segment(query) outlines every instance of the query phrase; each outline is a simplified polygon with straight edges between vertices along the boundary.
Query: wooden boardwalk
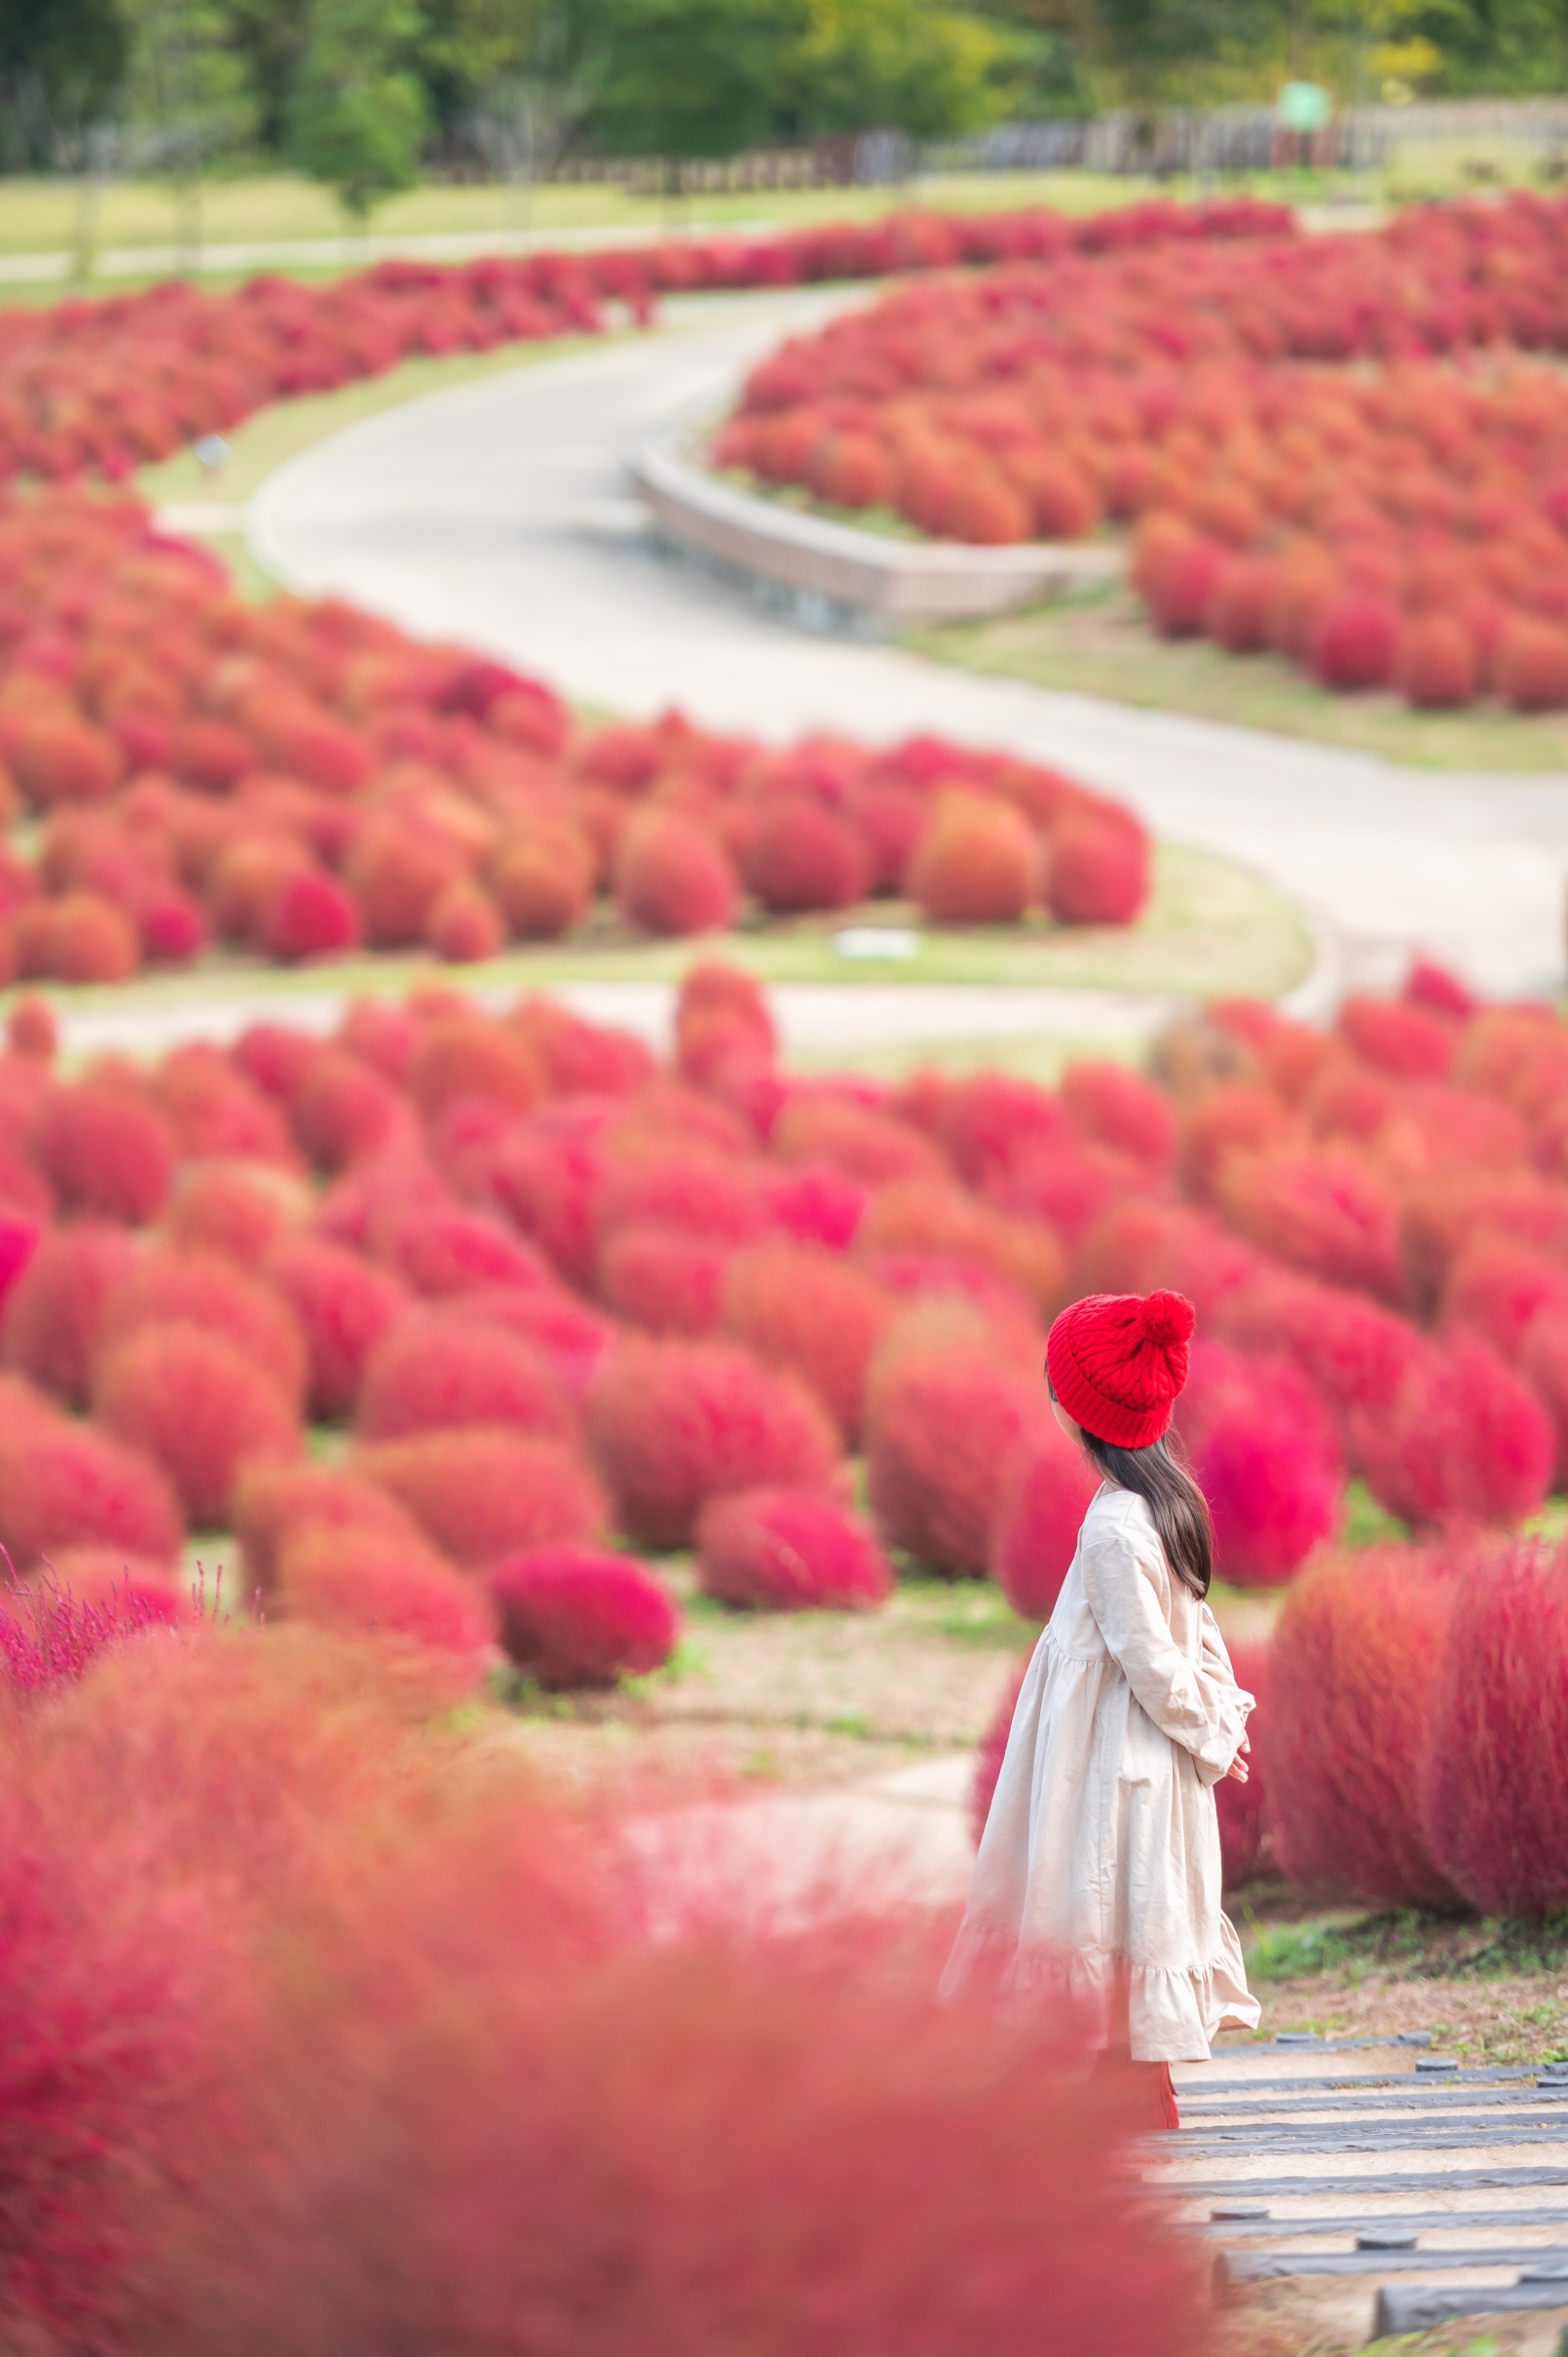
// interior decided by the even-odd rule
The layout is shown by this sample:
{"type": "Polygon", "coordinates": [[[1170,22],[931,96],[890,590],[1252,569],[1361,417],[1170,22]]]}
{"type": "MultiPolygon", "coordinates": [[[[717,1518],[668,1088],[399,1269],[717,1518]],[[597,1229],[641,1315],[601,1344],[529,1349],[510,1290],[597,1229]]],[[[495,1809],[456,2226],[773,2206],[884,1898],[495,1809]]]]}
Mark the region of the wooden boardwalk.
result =
{"type": "Polygon", "coordinates": [[[1384,2040],[1323,2040],[1298,2037],[1218,2049],[1212,2063],[1176,2073],[1182,2128],[1149,2145],[1148,2182],[1176,2197],[1183,2222],[1214,2245],[1216,2273],[1229,2286],[1292,2281],[1346,2324],[1357,2304],[1364,2313],[1363,2338],[1422,2332],[1452,2319],[1528,2315],[1540,2320],[1529,2345],[1568,2350],[1568,2066],[1462,2068],[1420,2033],[1384,2040]]]}

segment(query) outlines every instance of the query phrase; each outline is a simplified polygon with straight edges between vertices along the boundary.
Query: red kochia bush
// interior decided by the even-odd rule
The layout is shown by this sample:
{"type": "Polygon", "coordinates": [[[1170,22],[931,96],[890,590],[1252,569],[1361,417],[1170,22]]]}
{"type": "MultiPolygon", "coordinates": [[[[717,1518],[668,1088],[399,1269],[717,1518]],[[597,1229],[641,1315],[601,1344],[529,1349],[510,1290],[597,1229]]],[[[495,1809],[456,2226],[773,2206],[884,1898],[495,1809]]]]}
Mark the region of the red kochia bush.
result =
{"type": "Polygon", "coordinates": [[[698,1580],[705,1592],[731,1604],[777,1609],[862,1609],[884,1602],[892,1590],[892,1574],[873,1530],[847,1508],[822,1493],[759,1488],[718,1498],[704,1509],[697,1525],[698,1580]]]}
{"type": "Polygon", "coordinates": [[[1072,1559],[1084,1516],[1101,1481],[1083,1450],[1051,1419],[1042,1425],[1035,1442],[1016,1460],[1001,1498],[991,1537],[988,1565],[1017,1613],[1028,1620],[1048,1621],[1072,1559]]]}
{"type": "Polygon", "coordinates": [[[869,879],[867,855],[856,832],[810,796],[788,794],[774,797],[764,807],[745,852],[744,870],[748,885],[765,908],[777,912],[843,909],[865,899],[869,879]]]}
{"type": "Polygon", "coordinates": [[[7,1295],[0,1319],[0,1361],[72,1404],[85,1404],[106,1304],[133,1267],[137,1248],[123,1228],[85,1222],[46,1235],[7,1295]]]}
{"type": "Polygon", "coordinates": [[[1192,1454],[1194,1474],[1212,1510],[1216,1576],[1238,1585],[1275,1584],[1291,1578],[1314,1546],[1337,1530],[1344,1485],[1344,1467],[1333,1429],[1303,1375],[1281,1359],[1244,1359],[1220,1343],[1202,1341],[1194,1345],[1191,1377],[1177,1408],[1177,1425],[1192,1454]]]}
{"type": "Polygon", "coordinates": [[[1468,1566],[1458,1574],[1431,1715],[1423,1796],[1426,1834],[1439,1867],[1466,1899],[1486,1912],[1539,1919],[1568,1906],[1568,1559],[1561,1547],[1516,1544],[1504,1557],[1468,1566]]]}
{"type": "Polygon", "coordinates": [[[656,1221],[637,1221],[616,1229],[600,1248],[598,1285],[599,1296],[614,1314],[652,1333],[694,1337],[715,1332],[721,1325],[726,1277],[734,1248],[656,1221]]]}
{"type": "Polygon", "coordinates": [[[502,1426],[566,1441],[576,1433],[576,1417],[544,1354],[497,1324],[471,1321],[460,1307],[407,1312],[385,1333],[365,1365],[355,1410],[355,1430],[362,1439],[392,1440],[409,1435],[463,1426],[502,1426]]]}
{"type": "Polygon", "coordinates": [[[237,1476],[247,1461],[296,1456],[302,1443],[299,1423],[284,1395],[235,1345],[196,1326],[184,1323],[142,1327],[101,1358],[93,1381],[93,1411],[107,1430],[150,1456],[171,1481],[191,1521],[200,1529],[225,1526],[237,1476]]]}
{"type": "Polygon", "coordinates": [[[1149,838],[1130,815],[1102,805],[1069,812],[1052,828],[1047,845],[1043,897],[1049,913],[1065,924],[1129,925],[1142,911],[1151,889],[1152,846],[1149,838]]]}
{"type": "Polygon", "coordinates": [[[966,1324],[950,1333],[934,1327],[913,1339],[894,1332],[871,1374],[866,1418],[869,1494],[880,1527],[888,1540],[933,1569],[952,1574],[983,1573],[1013,1458],[1038,1445],[1051,1413],[1043,1380],[999,1363],[994,1352],[966,1324]]]}
{"type": "Polygon", "coordinates": [[[358,1448],[349,1469],[383,1488],[409,1512],[440,1552],[467,1570],[486,1571],[509,1555],[559,1542],[590,1542],[601,1537],[610,1519],[605,1498],[579,1454],[556,1440],[520,1435],[503,1427],[467,1427],[358,1448]]]}
{"type": "MultiPolygon", "coordinates": [[[[192,1609],[191,1587],[177,1566],[167,1560],[135,1554],[122,1548],[95,1546],[67,1547],[50,1551],[46,1580],[54,1583],[59,1593],[81,1604],[114,1610],[123,1604],[136,1625],[178,1624],[192,1609]]],[[[0,1608],[4,1605],[4,1591],[0,1589],[0,1608]]]]}
{"type": "Polygon", "coordinates": [[[893,1311],[880,1288],[829,1248],[778,1239],[748,1246],[728,1263],[723,1308],[728,1328],[765,1365],[781,1367],[804,1382],[827,1410],[846,1442],[854,1443],[860,1432],[867,1370],[893,1311]]]}
{"type": "Polygon", "coordinates": [[[317,1169],[333,1174],[353,1161],[407,1141],[414,1129],[411,1111],[401,1093],[353,1054],[325,1048],[313,1057],[290,1106],[298,1143],[317,1169]]]}
{"type": "Polygon", "coordinates": [[[713,1496],[771,1484],[810,1488],[825,1485],[839,1457],[836,1438],[815,1398],[790,1376],[771,1371],[745,1350],[718,1342],[685,1343],[627,1337],[611,1352],[596,1375],[588,1396],[589,1436],[615,1497],[620,1525],[644,1543],[665,1549],[689,1544],[700,1510],[713,1496]]]}
{"type": "Polygon", "coordinates": [[[419,1529],[411,1515],[385,1491],[338,1468],[304,1462],[269,1461],[246,1466],[236,1484],[232,1509],[233,1528],[242,1548],[245,1588],[265,1597],[275,1590],[280,1581],[281,1550],[286,1540],[304,1529],[331,1534],[364,1529],[389,1539],[419,1540],[419,1529]]]}
{"type": "Polygon", "coordinates": [[[493,1571],[487,1584],[499,1615],[502,1646],[518,1667],[548,1690],[613,1685],[622,1674],[645,1675],[668,1662],[680,1634],[679,1609],[652,1568],[627,1556],[585,1546],[559,1545],[511,1557],[493,1571]]]}
{"type": "Polygon", "coordinates": [[[1314,668],[1323,685],[1338,692],[1358,691],[1381,685],[1391,677],[1401,634],[1399,609],[1388,599],[1369,589],[1347,588],[1331,599],[1318,622],[1312,652],[1314,668]]]}
{"type": "Polygon", "coordinates": [[[1534,1321],[1544,1313],[1559,1317],[1568,1314],[1568,1266],[1529,1248],[1483,1235],[1462,1252],[1449,1269],[1442,1295],[1441,1322],[1445,1330],[1473,1329],[1507,1361],[1516,1363],[1534,1321]]]}
{"type": "Polygon", "coordinates": [[[544,1282],[548,1273],[541,1256],[492,1215],[440,1201],[435,1190],[426,1187],[397,1200],[396,1195],[374,1213],[369,1223],[369,1242],[378,1260],[421,1294],[438,1298],[460,1295],[476,1287],[498,1285],[520,1287],[544,1282]]]}
{"type": "MultiPolygon", "coordinates": [[[[1445,1904],[1454,1893],[1432,1852],[1422,1822],[1420,1791],[1424,1759],[1435,1737],[1441,1666],[1458,1576],[1449,1563],[1416,1549],[1383,1548],[1326,1556],[1300,1577],[1289,1590],[1271,1638],[1267,1709],[1258,1712],[1253,1735],[1267,1783],[1277,1857],[1286,1874],[1310,1889],[1384,1904],[1445,1904]]],[[[1500,1767],[1512,1781],[1521,1766],[1516,1748],[1500,1767]]],[[[1466,1754],[1464,1774],[1475,1767],[1466,1754]]]]}
{"type": "Polygon", "coordinates": [[[684,936],[727,928],[732,923],[739,896],[733,868],[721,844],[698,821],[665,809],[650,809],[633,820],[622,837],[616,860],[616,889],[618,905],[628,920],[654,934],[684,936]]]}
{"type": "Polygon", "coordinates": [[[954,791],[941,797],[909,861],[904,880],[906,890],[927,917],[938,923],[980,924],[1017,922],[1037,894],[1041,860],[1037,841],[1021,813],[1000,799],[954,791]]]}
{"type": "Polygon", "coordinates": [[[168,1122],[129,1086],[113,1081],[89,1081],[55,1089],[40,1110],[35,1145],[40,1164],[65,1208],[88,1216],[140,1226],[158,1216],[168,1195],[175,1164],[175,1145],[168,1122]]]}
{"type": "Polygon", "coordinates": [[[1107,1061],[1069,1064],[1062,1079],[1062,1099],[1086,1136],[1157,1171],[1169,1170],[1175,1160],[1176,1141],[1176,1118],[1170,1098],[1134,1070],[1107,1061]]]}
{"type": "Polygon", "coordinates": [[[369,1355],[411,1299],[400,1279],[341,1246],[314,1237],[294,1236],[279,1245],[266,1262],[266,1278],[291,1309],[305,1339],[308,1362],[308,1402],[313,1417],[340,1420],[353,1410],[369,1355]]]}
{"type": "Polygon", "coordinates": [[[244,1268],[254,1267],[296,1222],[305,1205],[303,1191],[296,1182],[266,1164],[241,1159],[216,1158],[189,1163],[179,1176],[167,1222],[168,1233],[182,1245],[202,1247],[227,1254],[244,1268]]]}
{"type": "Polygon", "coordinates": [[[1416,1526],[1462,1520],[1510,1525],[1537,1512],[1547,1494],[1555,1459],[1555,1437],[1548,1414],[1528,1387],[1485,1345],[1462,1334],[1448,1350],[1425,1350],[1411,1363],[1394,1399],[1383,1407],[1362,1410],[1351,1420],[1354,1448],[1375,1498],[1391,1512],[1416,1526]]]}
{"type": "Polygon", "coordinates": [[[626,1880],[626,1852],[512,1809],[402,1843],[359,1908],[322,1910],[329,1946],[297,1968],[319,2004],[294,2007],[266,2092],[270,2117],[285,2107],[287,2202],[268,2202],[276,2145],[232,2138],[217,2194],[247,2258],[240,2284],[185,2285],[197,2320],[185,2345],[273,2349],[440,2346],[456,2357],[525,2346],[692,2357],[733,2348],[1009,2357],[1056,2344],[1120,2357],[1156,2344],[1171,2357],[1196,2357],[1209,2328],[1197,2258],[1128,2191],[1132,2098],[1085,2074],[1074,2027],[1058,2014],[994,2025],[981,2005],[931,2002],[937,1946],[904,1916],[878,1928],[868,1908],[803,1927],[797,1900],[786,1938],[765,1935],[780,1905],[732,1897],[728,1832],[653,1822],[642,1836],[654,1922],[677,1934],[629,1942],[610,1912],[626,1880]],[[764,1927],[749,1937],[701,1930],[704,1901],[764,1927]],[[616,2265],[605,2265],[606,2218],[615,2218],[616,2265]]]}
{"type": "Polygon", "coordinates": [[[8,1395],[0,1418],[0,1538],[19,1572],[25,1573],[61,1549],[82,1546],[120,1548],[130,1554],[170,1564],[177,1558],[183,1534],[179,1513],[168,1482],[153,1463],[108,1435],[47,1411],[30,1413],[8,1395]]]}
{"type": "Polygon", "coordinates": [[[183,1250],[155,1247],[143,1252],[106,1304],[96,1343],[100,1356],[146,1328],[178,1323],[195,1326],[225,1341],[286,1401],[297,1405],[303,1402],[307,1370],[305,1343],[296,1320],[272,1290],[248,1276],[228,1257],[200,1248],[183,1250]]]}
{"type": "Polygon", "coordinates": [[[332,1528],[309,1524],[282,1539],[279,1587],[284,1612],[322,1628],[408,1639],[461,1664],[465,1686],[481,1680],[494,1648],[493,1618],[481,1593],[418,1537],[410,1539],[360,1524],[332,1528]]]}

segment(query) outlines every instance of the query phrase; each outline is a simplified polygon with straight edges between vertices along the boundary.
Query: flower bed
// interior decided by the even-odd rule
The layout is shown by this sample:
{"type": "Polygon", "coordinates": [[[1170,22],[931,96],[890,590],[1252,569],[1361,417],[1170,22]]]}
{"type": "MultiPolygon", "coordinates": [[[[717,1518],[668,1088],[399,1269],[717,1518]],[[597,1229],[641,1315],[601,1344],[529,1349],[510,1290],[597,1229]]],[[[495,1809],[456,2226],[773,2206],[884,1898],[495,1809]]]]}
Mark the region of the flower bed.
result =
{"type": "Polygon", "coordinates": [[[481,260],[452,269],[392,260],[320,288],[259,276],[229,295],[209,295],[173,281],[137,295],[0,311],[0,482],[19,474],[59,479],[90,471],[117,477],[205,434],[225,432],[266,403],[377,375],[413,354],[442,354],[603,330],[605,304],[617,301],[646,322],[661,294],[798,284],[997,261],[1285,232],[1291,220],[1286,209],[1246,199],[1197,208],[1155,202],[1073,222],[1043,209],[972,216],[902,212],[873,224],[827,224],[766,239],[682,239],[625,248],[481,260]]]}
{"type": "Polygon", "coordinates": [[[927,280],[785,346],[752,374],[739,411],[714,439],[714,460],[847,508],[891,507],[923,532],[982,543],[1081,538],[1106,524],[1137,525],[1133,573],[1157,627],[1170,636],[1204,634],[1237,655],[1272,649],[1304,663],[1330,690],[1392,687],[1420,707],[1458,706],[1489,692],[1526,712],[1568,704],[1568,395],[1549,357],[1568,350],[1568,202],[1514,198],[1499,206],[1422,208],[1378,233],[1005,266],[983,276],[927,280]]]}
{"type": "Polygon", "coordinates": [[[1568,1458],[1561,1363],[1568,1323],[1568,1192],[1557,1157],[1568,1092],[1568,1029],[1548,1010],[1472,1007],[1445,977],[1422,968],[1402,1000],[1352,999],[1327,1035],[1246,1002],[1168,1035],[1161,1087],[1114,1066],[1075,1066],[1058,1093],[994,1072],[884,1085],[783,1072],[765,996],[744,974],[710,963],[683,986],[673,1065],[538,997],[490,1019],[449,990],[354,1005],[331,1041],[261,1023],[228,1051],[188,1045],[144,1070],[114,1058],[61,1080],[36,1008],[20,1008],[0,1072],[9,1144],[0,1160],[0,1363],[9,1370],[0,1461],[0,1537],[23,1573],[68,1549],[122,1550],[169,1596],[184,1529],[239,1529],[246,1585],[282,1614],[424,1631],[479,1676],[498,1632],[550,1680],[652,1666],[677,1627],[653,1570],[612,1577],[595,1552],[613,1532],[644,1551],[696,1546],[716,1592],[764,1604],[875,1603],[887,1591],[879,1546],[950,1574],[994,1573],[1027,1615],[1049,1612],[1083,1504],[1083,1474],[1050,1420],[1039,1371],[1047,1321],[1080,1291],[1176,1285],[1198,1303],[1201,1333],[1178,1421],[1214,1509],[1220,1577],[1261,1587],[1285,1582],[1338,1529],[1348,1470],[1413,1524],[1509,1527],[1537,1510],[1568,1458]],[[875,1534],[843,1513],[850,1450],[864,1451],[875,1534]],[[308,1420],[345,1433],[330,1474],[301,1459],[308,1420]],[[549,1622],[580,1569],[586,1627],[549,1622]]]}
{"type": "Polygon", "coordinates": [[[670,936],[729,926],[745,902],[775,916],[850,907],[877,894],[906,893],[935,921],[1012,922],[1040,908],[1064,922],[1127,923],[1148,896],[1149,839],[1130,810],[1044,767],[922,737],[883,753],[822,737],[774,754],[751,739],[713,737],[672,713],[654,727],[582,727],[547,688],[458,647],[426,645],[336,600],[245,609],[205,551],[159,536],[134,499],[61,489],[0,505],[0,812],[8,826],[44,822],[30,851],[0,843],[0,976],[116,983],[145,962],[181,964],[215,940],[243,954],[282,962],[417,946],[458,962],[486,958],[511,941],[557,939],[611,903],[625,929],[670,936]]]}

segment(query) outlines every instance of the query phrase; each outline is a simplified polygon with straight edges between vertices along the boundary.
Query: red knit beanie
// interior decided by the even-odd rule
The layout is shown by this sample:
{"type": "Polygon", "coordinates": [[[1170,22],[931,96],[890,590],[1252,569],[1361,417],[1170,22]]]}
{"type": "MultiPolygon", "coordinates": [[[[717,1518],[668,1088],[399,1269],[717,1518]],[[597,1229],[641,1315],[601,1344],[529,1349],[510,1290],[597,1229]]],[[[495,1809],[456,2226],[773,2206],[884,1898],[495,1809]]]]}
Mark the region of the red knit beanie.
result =
{"type": "Polygon", "coordinates": [[[1188,1379],[1190,1338],[1196,1322],[1193,1304],[1177,1292],[1157,1290],[1146,1296],[1099,1294],[1085,1297],[1062,1312],[1053,1323],[1047,1342],[1047,1369],[1055,1395],[1066,1413],[1091,1436],[1116,1445],[1139,1449],[1159,1440],[1169,1428],[1176,1400],[1188,1379]]]}

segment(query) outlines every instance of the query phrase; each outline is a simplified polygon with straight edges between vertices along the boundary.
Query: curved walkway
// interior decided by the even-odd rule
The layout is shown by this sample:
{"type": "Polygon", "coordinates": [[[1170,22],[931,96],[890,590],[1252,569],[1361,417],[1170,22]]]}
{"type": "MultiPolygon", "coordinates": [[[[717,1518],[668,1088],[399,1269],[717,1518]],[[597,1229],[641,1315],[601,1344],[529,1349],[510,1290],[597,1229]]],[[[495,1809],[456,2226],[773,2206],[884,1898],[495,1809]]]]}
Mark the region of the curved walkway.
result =
{"type": "Polygon", "coordinates": [[[952,671],[885,646],[807,636],[655,552],[642,537],[622,466],[633,444],[721,411],[740,373],[783,332],[845,299],[818,294],[709,299],[670,307],[673,332],[434,395],[343,432],[284,466],[253,503],[248,529],[258,560],[294,587],[347,594],[418,632],[467,641],[541,673],[583,702],[640,717],[678,701],[702,723],[781,738],[817,727],[882,740],[924,729],[1059,763],[1133,803],[1156,830],[1250,863],[1327,922],[1346,946],[1353,980],[1392,981],[1411,947],[1427,947],[1496,991],[1542,991],[1563,982],[1568,778],[1405,771],[1368,756],[952,671]]]}

